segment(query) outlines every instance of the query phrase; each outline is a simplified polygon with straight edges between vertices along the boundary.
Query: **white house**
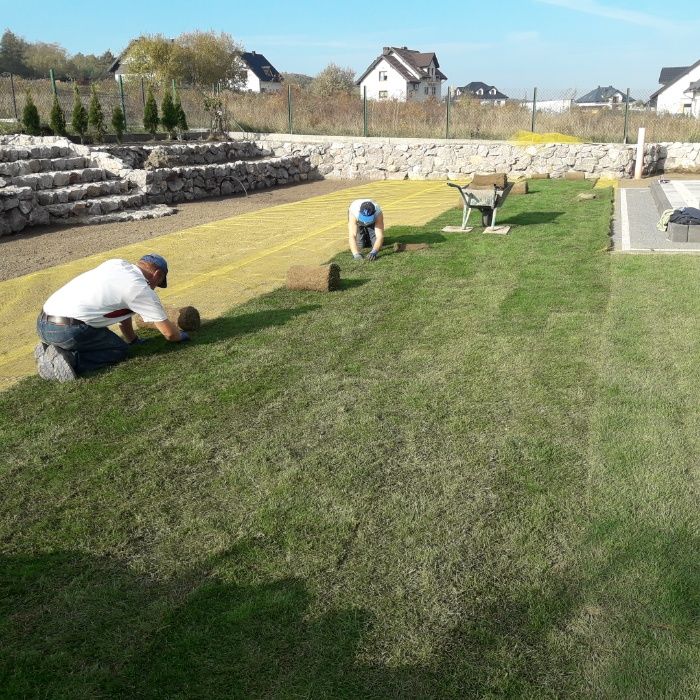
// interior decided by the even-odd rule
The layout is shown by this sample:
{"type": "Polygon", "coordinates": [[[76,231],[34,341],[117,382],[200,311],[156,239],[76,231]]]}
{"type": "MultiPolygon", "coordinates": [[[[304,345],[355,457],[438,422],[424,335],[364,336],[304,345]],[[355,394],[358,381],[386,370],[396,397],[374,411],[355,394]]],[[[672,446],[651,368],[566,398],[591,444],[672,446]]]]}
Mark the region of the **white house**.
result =
{"type": "Polygon", "coordinates": [[[663,86],[650,96],[649,104],[659,112],[674,114],[694,114],[699,117],[697,109],[693,113],[693,105],[694,99],[689,89],[692,84],[700,80],[700,60],[691,66],[685,67],[663,67],[660,73],[658,81],[663,86]]]}
{"type": "Polygon", "coordinates": [[[691,108],[690,112],[693,117],[700,118],[700,79],[691,83],[685,94],[691,101],[691,108]]]}
{"type": "Polygon", "coordinates": [[[367,98],[375,100],[392,99],[405,101],[416,100],[441,99],[441,85],[447,78],[439,69],[439,64],[435,53],[424,53],[404,47],[384,47],[381,55],[374,60],[356,82],[362,91],[366,88],[367,98]]]}
{"type": "Polygon", "coordinates": [[[282,85],[282,76],[262,54],[253,51],[241,53],[240,59],[246,69],[246,81],[242,89],[246,91],[259,92],[257,93],[275,92],[281,89],[282,85]]]}

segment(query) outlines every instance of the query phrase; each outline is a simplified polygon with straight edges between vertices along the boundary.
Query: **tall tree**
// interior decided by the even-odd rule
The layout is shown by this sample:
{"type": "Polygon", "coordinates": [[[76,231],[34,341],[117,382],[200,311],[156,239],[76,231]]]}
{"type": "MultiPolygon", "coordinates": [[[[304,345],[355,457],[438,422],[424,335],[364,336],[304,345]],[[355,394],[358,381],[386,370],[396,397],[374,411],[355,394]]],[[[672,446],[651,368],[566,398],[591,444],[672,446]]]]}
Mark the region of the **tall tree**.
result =
{"type": "Polygon", "coordinates": [[[123,61],[128,65],[128,73],[135,74],[157,82],[168,82],[173,79],[191,84],[208,87],[215,83],[223,82],[232,87],[240,87],[245,81],[245,69],[237,59],[242,49],[229,34],[223,33],[195,31],[183,34],[171,40],[161,35],[143,35],[132,41],[125,52],[123,61]]]}
{"type": "Polygon", "coordinates": [[[182,67],[182,78],[187,83],[202,86],[208,86],[221,82],[235,88],[241,87],[245,83],[246,69],[238,59],[243,48],[233,40],[230,34],[224,32],[202,31],[195,31],[188,33],[184,33],[175,40],[177,60],[182,67]]]}
{"type": "Polygon", "coordinates": [[[347,93],[355,91],[356,87],[354,83],[355,76],[354,71],[350,68],[343,68],[334,63],[331,63],[314,78],[309,87],[311,91],[321,95],[331,95],[336,93],[345,92],[347,93]]]}
{"type": "Polygon", "coordinates": [[[48,77],[50,69],[54,69],[56,78],[63,79],[67,77],[68,63],[69,63],[67,53],[65,49],[59,45],[54,43],[36,42],[28,45],[26,52],[26,63],[31,72],[33,77],[40,78],[44,78],[48,77]]]}
{"type": "Polygon", "coordinates": [[[26,53],[28,45],[26,41],[9,30],[6,30],[0,39],[0,72],[9,72],[24,77],[28,77],[32,71],[26,66],[26,53]]]}

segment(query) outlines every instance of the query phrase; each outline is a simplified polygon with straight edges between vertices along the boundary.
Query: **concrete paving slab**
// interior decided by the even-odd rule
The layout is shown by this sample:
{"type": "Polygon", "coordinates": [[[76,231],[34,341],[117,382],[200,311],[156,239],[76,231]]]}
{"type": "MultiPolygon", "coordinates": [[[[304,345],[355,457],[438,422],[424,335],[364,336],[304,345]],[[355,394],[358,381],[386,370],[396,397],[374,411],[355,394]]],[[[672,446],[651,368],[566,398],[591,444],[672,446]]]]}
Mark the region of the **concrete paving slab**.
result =
{"type": "MultiPolygon", "coordinates": [[[[644,252],[688,253],[697,254],[700,250],[700,242],[688,241],[687,235],[683,241],[669,241],[667,233],[656,229],[661,214],[648,186],[644,188],[621,188],[616,191],[615,210],[612,241],[614,251],[627,253],[644,252]]],[[[698,206],[686,201],[686,197],[694,197],[696,184],[691,180],[683,183],[684,187],[676,187],[679,181],[672,180],[673,186],[664,192],[671,202],[675,201],[678,206],[698,206]]],[[[700,180],[696,185],[700,188],[700,180]]]]}

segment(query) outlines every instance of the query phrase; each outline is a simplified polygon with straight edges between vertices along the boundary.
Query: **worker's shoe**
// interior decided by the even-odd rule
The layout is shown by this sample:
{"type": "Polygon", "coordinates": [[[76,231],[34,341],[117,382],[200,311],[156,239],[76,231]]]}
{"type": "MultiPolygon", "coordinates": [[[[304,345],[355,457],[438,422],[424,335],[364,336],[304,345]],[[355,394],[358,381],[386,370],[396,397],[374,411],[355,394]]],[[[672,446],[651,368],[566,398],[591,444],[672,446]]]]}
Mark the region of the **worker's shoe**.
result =
{"type": "Polygon", "coordinates": [[[51,363],[46,357],[46,350],[48,346],[40,341],[34,349],[34,355],[36,360],[38,373],[41,378],[45,380],[51,380],[55,379],[53,367],[51,363]]]}
{"type": "Polygon", "coordinates": [[[35,356],[37,359],[37,367],[39,374],[43,379],[64,382],[76,380],[77,376],[70,359],[70,354],[66,351],[53,345],[44,346],[41,342],[35,349],[35,356]]]}

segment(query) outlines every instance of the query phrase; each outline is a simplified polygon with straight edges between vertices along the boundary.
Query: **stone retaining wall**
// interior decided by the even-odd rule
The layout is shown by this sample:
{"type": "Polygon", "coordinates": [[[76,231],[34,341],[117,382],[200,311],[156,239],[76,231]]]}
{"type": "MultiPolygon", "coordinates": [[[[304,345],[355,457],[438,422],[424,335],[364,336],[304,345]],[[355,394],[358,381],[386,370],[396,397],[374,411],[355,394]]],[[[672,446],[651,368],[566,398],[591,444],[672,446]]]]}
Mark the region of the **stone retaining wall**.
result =
{"type": "Polygon", "coordinates": [[[306,156],[289,156],[255,161],[242,161],[201,166],[176,167],[153,170],[134,170],[129,175],[130,181],[138,184],[144,193],[149,204],[176,203],[216,196],[247,192],[254,190],[308,180],[317,177],[306,156]]]}
{"type": "Polygon", "coordinates": [[[174,166],[203,165],[253,159],[271,155],[271,153],[252,142],[239,140],[230,142],[192,143],[167,142],[155,145],[115,145],[92,147],[92,153],[103,152],[121,160],[124,164],[133,169],[142,169],[149,156],[155,149],[166,153],[174,166]]]}
{"type": "MultiPolygon", "coordinates": [[[[518,145],[509,142],[343,137],[310,136],[278,134],[249,135],[261,149],[269,148],[277,155],[306,155],[322,177],[344,179],[460,179],[475,173],[506,172],[512,177],[548,174],[552,177],[564,177],[567,172],[582,172],[586,177],[632,178],[634,173],[636,145],[610,144],[554,144],[518,145]]],[[[644,175],[681,168],[700,172],[700,144],[652,144],[645,146],[644,175]]],[[[244,134],[232,133],[231,138],[241,138],[244,134]]]]}

